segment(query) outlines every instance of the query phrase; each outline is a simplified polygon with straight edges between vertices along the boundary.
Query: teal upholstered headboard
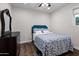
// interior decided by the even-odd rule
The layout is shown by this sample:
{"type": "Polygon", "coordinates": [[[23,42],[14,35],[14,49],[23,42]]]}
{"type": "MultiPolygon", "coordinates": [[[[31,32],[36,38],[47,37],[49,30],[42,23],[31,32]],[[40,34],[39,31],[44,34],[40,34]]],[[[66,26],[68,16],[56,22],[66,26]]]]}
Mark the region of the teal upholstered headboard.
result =
{"type": "Polygon", "coordinates": [[[33,25],[32,28],[32,38],[33,40],[33,35],[34,31],[41,30],[45,30],[49,28],[45,25],[33,25]]]}
{"type": "Polygon", "coordinates": [[[45,25],[33,25],[32,28],[32,32],[33,34],[34,30],[44,30],[49,28],[45,25]]]}

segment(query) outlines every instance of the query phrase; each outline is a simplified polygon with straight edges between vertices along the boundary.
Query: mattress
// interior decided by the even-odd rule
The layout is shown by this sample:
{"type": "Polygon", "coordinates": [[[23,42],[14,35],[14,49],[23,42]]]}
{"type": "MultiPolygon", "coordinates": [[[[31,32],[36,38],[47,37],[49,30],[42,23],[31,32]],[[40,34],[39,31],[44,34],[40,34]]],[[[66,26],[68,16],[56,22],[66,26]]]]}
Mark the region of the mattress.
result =
{"type": "Polygon", "coordinates": [[[44,56],[52,56],[61,55],[61,54],[66,52],[70,50],[71,51],[73,51],[73,45],[71,41],[71,37],[68,36],[64,34],[55,33],[51,32],[52,33],[41,34],[37,35],[33,35],[34,44],[35,44],[37,48],[41,51],[44,56]]]}

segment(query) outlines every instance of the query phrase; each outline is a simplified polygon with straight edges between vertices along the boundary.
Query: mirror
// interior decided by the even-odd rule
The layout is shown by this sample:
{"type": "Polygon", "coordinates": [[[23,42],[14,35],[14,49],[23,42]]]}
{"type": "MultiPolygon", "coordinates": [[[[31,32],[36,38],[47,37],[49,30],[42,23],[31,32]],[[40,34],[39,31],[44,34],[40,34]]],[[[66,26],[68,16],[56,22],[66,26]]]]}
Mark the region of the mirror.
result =
{"type": "Polygon", "coordinates": [[[10,13],[8,9],[4,9],[6,10],[2,10],[1,13],[0,17],[1,19],[1,37],[5,37],[4,36],[11,33],[11,19],[12,19],[10,15],[10,13]]]}
{"type": "Polygon", "coordinates": [[[4,29],[5,32],[9,31],[9,24],[10,20],[8,15],[5,13],[4,12],[4,16],[5,26],[5,31],[4,29]]]}

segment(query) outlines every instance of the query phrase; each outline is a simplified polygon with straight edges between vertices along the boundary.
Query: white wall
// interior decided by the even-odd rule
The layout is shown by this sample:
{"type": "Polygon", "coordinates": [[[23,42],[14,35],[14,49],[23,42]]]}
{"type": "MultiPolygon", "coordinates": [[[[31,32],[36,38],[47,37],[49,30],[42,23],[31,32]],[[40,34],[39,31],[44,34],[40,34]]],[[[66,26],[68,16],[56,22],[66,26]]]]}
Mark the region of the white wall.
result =
{"type": "Polygon", "coordinates": [[[29,42],[31,42],[32,41],[31,36],[32,36],[31,31],[32,25],[37,24],[44,24],[48,25],[49,29],[50,27],[50,22],[49,24],[50,19],[49,18],[49,14],[44,13],[31,10],[19,8],[12,8],[13,20],[13,25],[12,23],[13,27],[13,31],[20,31],[20,43],[29,42]]]}
{"type": "Polygon", "coordinates": [[[10,4],[6,3],[0,3],[0,11],[6,9],[7,7],[10,11],[11,13],[11,8],[10,4]]]}
{"type": "Polygon", "coordinates": [[[71,4],[67,6],[51,14],[51,30],[54,32],[64,33],[70,35],[71,36],[74,47],[79,49],[79,26],[74,26],[74,22],[72,21],[74,20],[72,8],[73,9],[77,7],[79,7],[79,4],[71,4]]]}
{"type": "MultiPolygon", "coordinates": [[[[6,8],[9,9],[9,10],[11,14],[11,6],[7,3],[0,3],[0,11],[6,9],[6,8]]],[[[1,31],[1,19],[0,21],[0,33],[1,31]]],[[[0,34],[1,36],[1,32],[0,34]]]]}

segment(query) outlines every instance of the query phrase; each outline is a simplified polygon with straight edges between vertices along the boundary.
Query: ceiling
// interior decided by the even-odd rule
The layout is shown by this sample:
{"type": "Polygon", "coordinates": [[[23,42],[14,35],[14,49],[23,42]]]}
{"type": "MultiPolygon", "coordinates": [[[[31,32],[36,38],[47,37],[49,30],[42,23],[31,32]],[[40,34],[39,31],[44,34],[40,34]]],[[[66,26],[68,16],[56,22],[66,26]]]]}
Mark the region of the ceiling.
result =
{"type": "Polygon", "coordinates": [[[47,8],[39,7],[38,7],[40,3],[24,3],[26,4],[22,3],[11,3],[11,6],[14,7],[22,8],[29,9],[37,11],[45,12],[50,13],[63,7],[69,4],[67,3],[51,3],[52,7],[51,5],[51,9],[48,10],[47,8]]]}

